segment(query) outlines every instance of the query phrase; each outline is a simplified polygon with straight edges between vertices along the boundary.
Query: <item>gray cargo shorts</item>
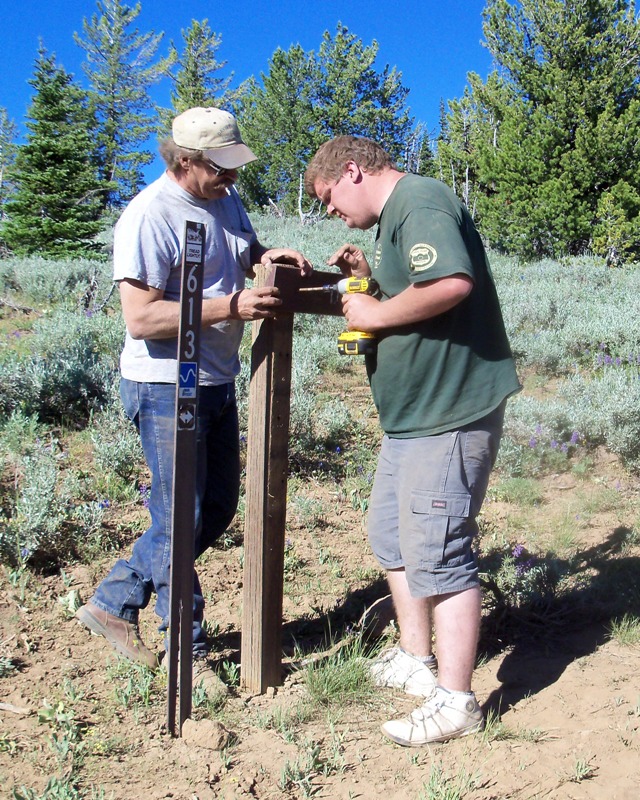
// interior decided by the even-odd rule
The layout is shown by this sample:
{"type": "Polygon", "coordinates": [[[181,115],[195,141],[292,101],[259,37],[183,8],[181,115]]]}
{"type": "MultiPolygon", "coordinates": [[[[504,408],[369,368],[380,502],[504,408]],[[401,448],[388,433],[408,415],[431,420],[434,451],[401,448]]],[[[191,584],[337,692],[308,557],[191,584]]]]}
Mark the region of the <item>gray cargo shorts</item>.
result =
{"type": "Polygon", "coordinates": [[[491,471],[495,462],[502,432],[505,402],[497,410],[465,427],[438,435],[407,439],[394,439],[384,436],[369,504],[368,535],[373,552],[382,567],[388,570],[404,568],[411,596],[426,597],[463,591],[478,586],[477,560],[472,543],[478,531],[476,519],[484,499],[491,471]]]}

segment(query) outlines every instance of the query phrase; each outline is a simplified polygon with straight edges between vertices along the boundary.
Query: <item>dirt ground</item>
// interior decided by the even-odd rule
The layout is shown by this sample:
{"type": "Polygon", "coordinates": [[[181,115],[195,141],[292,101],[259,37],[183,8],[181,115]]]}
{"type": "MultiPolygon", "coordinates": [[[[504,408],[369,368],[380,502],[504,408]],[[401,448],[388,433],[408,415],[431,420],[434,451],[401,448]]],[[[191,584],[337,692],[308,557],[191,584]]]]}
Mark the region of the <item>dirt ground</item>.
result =
{"type": "MultiPolygon", "coordinates": [[[[640,797],[640,648],[620,645],[608,635],[607,621],[586,609],[579,622],[561,626],[550,613],[535,630],[485,625],[473,687],[484,709],[494,717],[493,735],[478,735],[427,748],[403,749],[382,738],[380,723],[413,709],[416,699],[381,690],[371,703],[338,707],[290,727],[274,724],[306,701],[301,673],[292,668],[301,654],[323,648],[329,626],[335,642],[357,623],[365,607],[387,592],[366,543],[364,516],[348,499],[311,482],[306,488],[308,502],[323,509],[311,526],[300,508],[289,512],[283,634],[286,674],[283,685],[257,697],[232,688],[222,711],[193,714],[199,718],[188,738],[172,739],[165,733],[164,676],[155,677],[150,702],[125,698],[132,678],[102,639],[92,636],[70,617],[64,602],[74,592],[85,601],[114,558],[87,566],[72,566],[58,576],[32,577],[25,590],[2,576],[0,587],[0,655],[9,654],[18,668],[0,680],[0,796],[10,798],[15,787],[31,787],[35,793],[18,797],[40,797],[49,778],[71,769],[62,731],[73,746],[73,724],[81,731],[74,770],[79,797],[209,800],[213,798],[387,798],[395,800],[482,800],[550,798],[636,800],[640,797]],[[234,737],[223,751],[208,749],[206,717],[219,718],[234,737]],[[58,750],[51,744],[54,727],[44,717],[45,706],[58,709],[58,750]],[[74,713],[64,729],[64,712],[74,713]]],[[[536,530],[557,524],[551,510],[565,505],[569,513],[604,486],[622,498],[618,506],[593,514],[580,532],[577,554],[588,566],[584,580],[594,582],[622,527],[632,528],[637,519],[621,518],[637,505],[640,481],[623,474],[614,459],[607,459],[590,477],[552,476],[544,481],[544,501],[529,511],[536,530]]],[[[205,592],[215,660],[231,664],[239,662],[243,575],[239,535],[209,553],[199,570],[205,592]]],[[[514,509],[496,499],[485,506],[486,530],[501,528],[514,509]]],[[[152,608],[144,610],[140,628],[147,643],[161,647],[152,608]]],[[[640,546],[621,554],[640,582],[640,546]]]]}

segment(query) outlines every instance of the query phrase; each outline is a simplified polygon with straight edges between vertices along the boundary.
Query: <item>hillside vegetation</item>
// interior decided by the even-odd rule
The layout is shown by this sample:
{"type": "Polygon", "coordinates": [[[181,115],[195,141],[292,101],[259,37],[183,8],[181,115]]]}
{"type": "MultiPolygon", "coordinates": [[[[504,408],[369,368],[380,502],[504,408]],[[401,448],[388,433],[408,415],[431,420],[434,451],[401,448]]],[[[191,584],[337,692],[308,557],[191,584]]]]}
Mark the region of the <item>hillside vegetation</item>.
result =
{"type": "MultiPolygon", "coordinates": [[[[524,390],[508,403],[504,439],[481,519],[479,549],[485,604],[476,688],[488,721],[485,734],[445,746],[407,753],[381,740],[379,722],[410,707],[406,699],[371,689],[360,658],[396,634],[393,622],[382,618],[383,639],[366,634],[358,623],[365,608],[387,592],[366,540],[366,511],[380,432],[360,359],[339,357],[335,344],[342,320],[300,316],[295,319],[283,643],[287,679],[279,692],[255,699],[239,693],[243,501],[233,526],[201,563],[212,649],[225,692],[194,695],[195,721],[220,720],[231,734],[218,754],[204,748],[201,741],[172,741],[163,734],[166,677],[116,659],[102,641],[88,636],[71,618],[119,552],[125,553],[147,523],[148,478],[136,433],[119,408],[117,365],[124,327],[108,261],[51,261],[36,257],[0,259],[0,452],[2,459],[0,526],[0,694],[6,707],[0,706],[0,784],[17,800],[95,798],[370,797],[383,792],[400,800],[636,797],[640,715],[637,673],[640,663],[640,275],[636,266],[614,270],[591,256],[526,263],[493,254],[491,261],[524,390]]],[[[254,222],[262,242],[302,249],[318,269],[347,236],[368,250],[372,237],[327,219],[315,225],[256,215],[254,222]]],[[[250,329],[247,325],[238,384],[243,439],[246,435],[250,329]]],[[[151,607],[141,620],[145,639],[160,647],[151,607]]]]}

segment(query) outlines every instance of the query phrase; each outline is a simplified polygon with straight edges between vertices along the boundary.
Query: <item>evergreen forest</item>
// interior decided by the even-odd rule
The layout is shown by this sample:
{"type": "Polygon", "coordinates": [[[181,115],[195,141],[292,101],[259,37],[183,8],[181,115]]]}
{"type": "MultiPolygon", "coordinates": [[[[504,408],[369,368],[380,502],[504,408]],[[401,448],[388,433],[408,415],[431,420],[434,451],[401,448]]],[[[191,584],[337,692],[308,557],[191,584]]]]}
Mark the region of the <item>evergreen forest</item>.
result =
{"type": "Polygon", "coordinates": [[[402,74],[394,65],[378,63],[379,42],[366,43],[339,21],[334,31],[325,31],[315,51],[296,45],[275,51],[262,72],[231,88],[233,72],[217,57],[223,34],[212,30],[208,20],[194,20],[182,32],[182,42],[164,47],[163,32],[137,30],[141,5],[129,6],[121,0],[97,0],[94,13],[84,19],[73,40],[84,52],[82,81],[67,72],[41,42],[35,58],[24,142],[17,141],[17,124],[0,104],[0,251],[4,256],[37,254],[51,258],[105,255],[104,236],[121,209],[143,185],[143,170],[155,157],[155,141],[168,133],[171,117],[189,107],[215,105],[234,112],[258,160],[244,170],[238,184],[245,202],[252,210],[299,216],[305,224],[323,215],[302,193],[301,180],[306,164],[322,141],[344,133],[371,137],[384,145],[401,169],[438,178],[450,185],[467,205],[490,249],[529,260],[595,254],[612,267],[637,260],[640,248],[640,21],[634,0],[487,0],[483,13],[484,44],[492,55],[492,69],[485,78],[470,71],[462,97],[442,101],[436,131],[412,116],[402,74]],[[169,82],[171,108],[157,108],[150,93],[159,82],[169,82]]]}

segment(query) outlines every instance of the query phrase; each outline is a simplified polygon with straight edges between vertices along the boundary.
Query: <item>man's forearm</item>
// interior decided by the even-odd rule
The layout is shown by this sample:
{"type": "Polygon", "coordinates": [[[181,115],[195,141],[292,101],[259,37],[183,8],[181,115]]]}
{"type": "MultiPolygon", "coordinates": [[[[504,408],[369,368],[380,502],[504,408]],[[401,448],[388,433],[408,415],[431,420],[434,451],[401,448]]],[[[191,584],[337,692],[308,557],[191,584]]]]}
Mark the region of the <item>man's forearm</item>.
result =
{"type": "Polygon", "coordinates": [[[343,302],[345,315],[350,329],[367,331],[373,333],[387,329],[411,324],[437,316],[449,310],[466,298],[473,287],[473,281],[465,275],[455,275],[436,281],[412,285],[399,294],[383,302],[365,295],[345,295],[343,302]]]}
{"type": "MultiPolygon", "coordinates": [[[[135,339],[165,339],[177,337],[179,331],[180,315],[180,303],[173,301],[157,300],[134,312],[124,316],[130,336],[135,339]]],[[[202,327],[207,327],[226,320],[240,318],[237,309],[237,294],[204,299],[202,305],[202,327]]]]}

